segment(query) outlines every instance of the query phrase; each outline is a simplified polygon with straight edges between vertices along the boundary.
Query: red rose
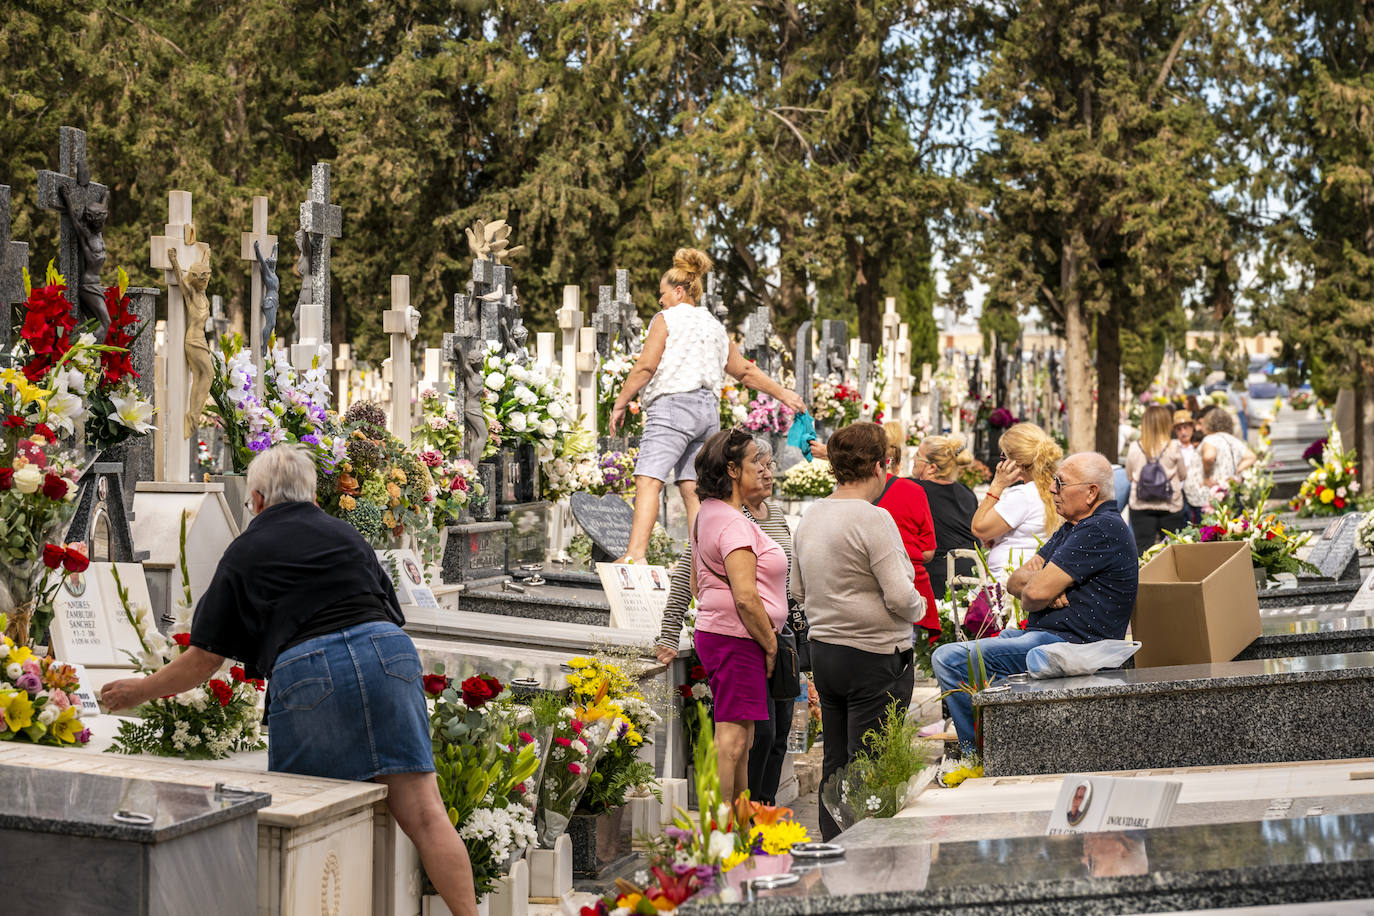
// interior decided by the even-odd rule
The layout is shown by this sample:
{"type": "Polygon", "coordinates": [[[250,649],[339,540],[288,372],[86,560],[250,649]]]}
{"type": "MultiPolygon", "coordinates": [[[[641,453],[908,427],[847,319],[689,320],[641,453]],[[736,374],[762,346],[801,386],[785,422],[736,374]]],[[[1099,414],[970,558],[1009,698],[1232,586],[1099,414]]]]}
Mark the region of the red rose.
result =
{"type": "Polygon", "coordinates": [[[691,699],[692,695],[691,686],[686,684],[677,686],[677,690],[680,696],[685,699],[691,699]]]}
{"type": "Polygon", "coordinates": [[[42,487],[42,491],[45,496],[55,501],[63,499],[67,492],[68,484],[59,474],[49,473],[45,475],[42,487]]]}
{"type": "Polygon", "coordinates": [[[87,555],[81,551],[74,548],[68,547],[63,552],[63,565],[67,572],[72,573],[80,573],[86,571],[90,565],[90,561],[87,555]]]}
{"type": "Polygon", "coordinates": [[[0,490],[8,490],[12,488],[13,482],[13,476],[14,472],[12,467],[0,468],[0,490]]]}
{"type": "Polygon", "coordinates": [[[428,674],[423,676],[424,688],[427,694],[438,697],[452,683],[451,679],[443,675],[437,674],[428,674]]]}
{"type": "Polygon", "coordinates": [[[178,633],[173,635],[172,640],[178,645],[184,647],[189,646],[189,633],[178,633]]]}
{"type": "Polygon", "coordinates": [[[51,569],[56,569],[61,566],[65,555],[65,551],[62,547],[52,544],[46,544],[43,549],[42,558],[44,565],[51,569]]]}
{"type": "Polygon", "coordinates": [[[227,706],[232,698],[233,690],[229,684],[219,679],[213,679],[208,682],[209,688],[216,698],[220,703],[222,707],[227,706]]]}
{"type": "Polygon", "coordinates": [[[694,680],[702,680],[708,677],[703,665],[698,664],[691,667],[688,675],[694,680]]]}
{"type": "Polygon", "coordinates": [[[1333,505],[1338,509],[1344,508],[1346,504],[1345,498],[1336,497],[1333,501],[1333,505]]]}
{"type": "Polygon", "coordinates": [[[480,676],[483,682],[487,685],[491,692],[491,696],[495,697],[501,693],[504,688],[500,681],[494,677],[489,675],[484,674],[480,676]]]}
{"type": "Polygon", "coordinates": [[[474,676],[465,680],[460,684],[464,703],[470,708],[479,708],[496,695],[482,677],[474,676]]]}
{"type": "Polygon", "coordinates": [[[49,427],[46,424],[40,423],[35,426],[35,433],[44,436],[50,443],[56,441],[57,437],[49,427]]]}

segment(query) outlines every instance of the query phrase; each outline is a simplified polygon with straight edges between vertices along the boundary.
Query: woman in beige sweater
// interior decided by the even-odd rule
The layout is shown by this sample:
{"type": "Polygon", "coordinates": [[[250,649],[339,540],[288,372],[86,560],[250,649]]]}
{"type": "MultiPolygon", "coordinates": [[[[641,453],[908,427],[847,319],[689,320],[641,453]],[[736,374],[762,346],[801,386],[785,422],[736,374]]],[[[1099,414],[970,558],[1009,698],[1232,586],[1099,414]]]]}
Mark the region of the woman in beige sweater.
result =
{"type": "MultiPolygon", "coordinates": [[[[857,423],[837,431],[826,443],[837,485],[833,494],[809,508],[796,531],[793,590],[806,609],[814,679],[821,705],[824,746],[822,785],[840,768],[850,764],[862,746],[864,733],[880,726],[885,709],[895,701],[905,710],[913,692],[912,626],[925,612],[925,602],[913,586],[913,568],[892,515],[874,505],[887,483],[886,436],[874,423],[857,423]]],[[[822,803],[819,815],[822,836],[828,840],[841,831],[822,803]]]]}

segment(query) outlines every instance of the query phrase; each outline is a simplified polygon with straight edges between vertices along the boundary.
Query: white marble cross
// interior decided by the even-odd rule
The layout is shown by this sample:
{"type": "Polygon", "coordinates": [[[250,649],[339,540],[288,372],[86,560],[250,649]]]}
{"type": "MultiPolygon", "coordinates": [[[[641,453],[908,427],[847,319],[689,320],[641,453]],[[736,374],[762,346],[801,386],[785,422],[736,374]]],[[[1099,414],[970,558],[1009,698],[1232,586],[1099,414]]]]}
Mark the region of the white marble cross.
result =
{"type": "MultiPolygon", "coordinates": [[[[273,249],[278,243],[277,236],[268,233],[268,197],[255,195],[252,202],[252,232],[241,233],[241,249],[240,258],[250,263],[251,282],[250,317],[250,334],[249,341],[256,370],[256,391],[261,396],[264,365],[269,356],[262,343],[264,323],[262,304],[264,291],[262,269],[254,250],[255,242],[265,258],[271,257],[273,249]]],[[[278,269],[280,277],[280,261],[278,269]]]]}
{"type": "Polygon", "coordinates": [[[187,319],[183,296],[167,252],[174,247],[183,270],[200,261],[208,249],[207,243],[196,241],[191,192],[173,189],[168,196],[168,218],[163,235],[150,237],[150,267],[163,270],[168,290],[168,304],[165,337],[164,410],[158,421],[158,435],[164,438],[161,465],[158,469],[158,479],[170,482],[190,482],[191,440],[181,435],[183,418],[186,414],[190,380],[185,357],[185,342],[187,319]]]}
{"type": "Polygon", "coordinates": [[[338,354],[333,363],[333,368],[336,374],[335,383],[336,389],[335,406],[340,415],[346,412],[351,402],[352,388],[352,372],[356,365],[351,353],[351,345],[347,343],[340,343],[338,354]]]}
{"type": "Polygon", "coordinates": [[[391,278],[391,308],[383,312],[383,330],[390,338],[391,397],[390,402],[390,422],[392,434],[408,445],[411,440],[412,418],[411,412],[413,383],[412,378],[411,343],[418,331],[419,312],[410,305],[409,276],[394,274],[391,278]]]}

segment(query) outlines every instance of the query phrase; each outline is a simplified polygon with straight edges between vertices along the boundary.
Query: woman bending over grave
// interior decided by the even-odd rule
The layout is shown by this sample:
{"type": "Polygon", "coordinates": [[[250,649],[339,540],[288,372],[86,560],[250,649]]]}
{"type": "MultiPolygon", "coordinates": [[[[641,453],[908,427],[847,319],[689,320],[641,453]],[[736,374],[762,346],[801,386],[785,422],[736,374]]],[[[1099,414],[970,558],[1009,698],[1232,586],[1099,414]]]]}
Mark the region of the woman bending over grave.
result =
{"type": "Polygon", "coordinates": [[[659,302],[663,309],[651,320],[643,349],[616,398],[609,419],[609,434],[614,436],[623,423],[628,405],[639,394],[647,417],[635,469],[635,513],[627,553],[621,562],[644,562],[659,505],[659,497],[670,473],[679,485],[691,526],[699,508],[694,460],[708,437],[719,430],[719,402],[724,376],[727,372],[746,387],[769,394],[797,413],[805,412],[805,404],[797,394],[782,387],[742,355],[721,324],[706,308],[698,305],[703,292],[703,280],[713,264],[703,251],[685,248],[676,251],[671,268],[661,277],[659,302]]]}
{"type": "Polygon", "coordinates": [[[465,845],[448,820],[435,777],[429,724],[418,653],[400,626],[404,622],[390,578],[365,540],[348,524],[327,515],[314,504],[317,470],[308,452],[298,445],[282,444],[262,452],[249,466],[247,479],[254,519],[226,550],[194,615],[187,651],[153,675],[108,682],[100,699],[111,712],[194,688],[215,673],[229,657],[242,662],[250,679],[270,676],[268,719],[269,769],[277,772],[382,783],[388,787],[388,804],[402,829],[415,842],[427,874],[452,912],[477,913],[470,863],[465,845]]]}
{"type": "Polygon", "coordinates": [[[782,546],[742,513],[747,493],[756,496],[761,489],[757,446],[747,432],[736,429],[714,433],[697,455],[695,465],[704,502],[691,530],[691,583],[699,604],[693,646],[706,671],[714,702],[715,735],[722,797],[732,801],[748,788],[748,763],[756,722],[771,720],[773,713],[768,678],[772,673],[778,648],[776,633],[787,622],[788,557],[782,546]]]}

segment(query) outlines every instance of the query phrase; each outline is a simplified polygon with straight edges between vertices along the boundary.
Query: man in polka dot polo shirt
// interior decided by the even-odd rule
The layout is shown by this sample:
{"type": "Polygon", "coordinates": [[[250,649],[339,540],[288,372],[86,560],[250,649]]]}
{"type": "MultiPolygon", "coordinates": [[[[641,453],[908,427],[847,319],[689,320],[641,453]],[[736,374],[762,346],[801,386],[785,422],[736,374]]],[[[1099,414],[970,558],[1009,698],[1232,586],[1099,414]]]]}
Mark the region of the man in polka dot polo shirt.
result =
{"type": "MultiPolygon", "coordinates": [[[[942,689],[952,690],[969,681],[968,659],[981,653],[989,678],[1027,671],[1026,656],[1034,647],[1064,641],[1078,643],[1124,638],[1138,587],[1138,564],[1132,533],[1116,509],[1112,466],[1098,453],[1080,453],[1063,460],[1052,488],[1056,509],[1065,522],[1035,556],[1010,575],[1006,589],[1019,598],[1029,617],[1025,630],[1007,629],[996,637],[977,640],[979,651],[967,643],[951,643],[937,648],[931,661],[942,689]]],[[[947,701],[964,752],[976,750],[971,697],[965,693],[953,693],[947,701]]]]}

